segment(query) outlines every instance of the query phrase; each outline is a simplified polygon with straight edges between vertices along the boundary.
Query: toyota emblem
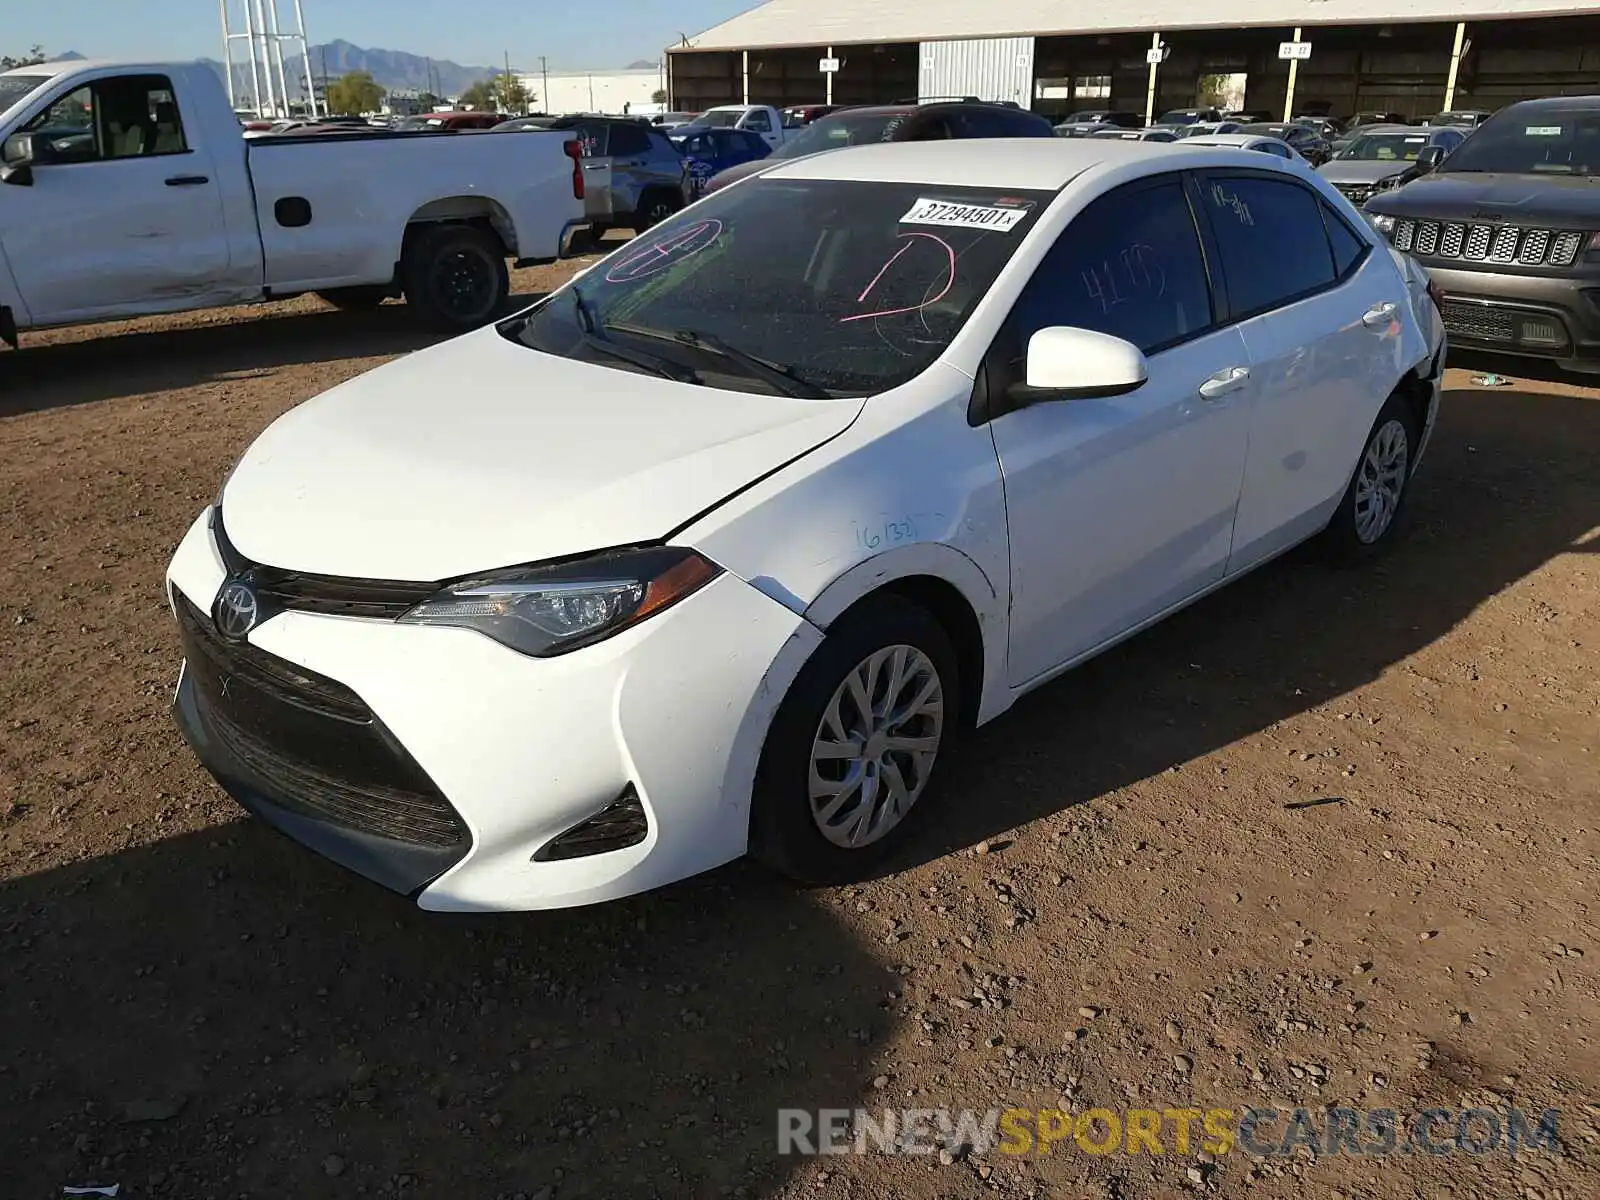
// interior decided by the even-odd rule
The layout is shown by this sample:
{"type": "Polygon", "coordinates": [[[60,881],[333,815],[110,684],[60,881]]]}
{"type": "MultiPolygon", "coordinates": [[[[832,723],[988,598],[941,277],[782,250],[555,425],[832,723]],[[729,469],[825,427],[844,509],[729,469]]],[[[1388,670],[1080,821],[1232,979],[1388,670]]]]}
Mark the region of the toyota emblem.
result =
{"type": "Polygon", "coordinates": [[[220,592],[215,602],[213,614],[214,622],[220,634],[226,639],[232,641],[242,640],[261,620],[261,605],[254,589],[247,579],[236,579],[227,583],[220,592]]]}

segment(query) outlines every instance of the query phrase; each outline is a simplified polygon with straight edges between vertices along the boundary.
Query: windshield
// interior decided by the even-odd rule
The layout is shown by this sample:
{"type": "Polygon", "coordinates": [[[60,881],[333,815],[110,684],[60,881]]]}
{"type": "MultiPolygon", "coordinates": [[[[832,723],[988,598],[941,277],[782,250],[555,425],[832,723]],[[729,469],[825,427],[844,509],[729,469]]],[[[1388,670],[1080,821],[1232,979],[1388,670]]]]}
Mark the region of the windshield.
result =
{"type": "Polygon", "coordinates": [[[1529,112],[1504,111],[1481,125],[1449,156],[1442,168],[1451,173],[1467,172],[1540,173],[1592,177],[1600,166],[1600,109],[1542,109],[1529,112]]]}
{"type": "Polygon", "coordinates": [[[1191,110],[1175,110],[1162,114],[1156,123],[1166,125],[1183,125],[1195,123],[1201,119],[1202,114],[1191,110]]]}
{"type": "Polygon", "coordinates": [[[1356,137],[1337,157],[1341,160],[1350,160],[1380,162],[1414,162],[1429,142],[1427,134],[1367,134],[1356,137]]]}
{"type": "Polygon", "coordinates": [[[0,112],[6,111],[49,80],[52,76],[42,75],[0,75],[0,112]]]}
{"type": "Polygon", "coordinates": [[[776,159],[789,159],[847,146],[890,141],[910,113],[893,113],[846,117],[829,117],[813,122],[769,157],[776,159]]]}
{"type": "Polygon", "coordinates": [[[537,308],[502,323],[501,332],[536,350],[626,370],[641,370],[723,389],[821,397],[877,393],[920,375],[945,349],[1026,235],[1054,193],[878,182],[762,178],[719,192],[619,249],[537,308]]]}
{"type": "Polygon", "coordinates": [[[705,112],[692,123],[696,126],[710,128],[730,128],[735,127],[748,110],[740,109],[716,110],[705,112]]]}
{"type": "Polygon", "coordinates": [[[1195,123],[1175,132],[1178,138],[1187,138],[1217,134],[1225,131],[1221,123],[1195,123]]]}

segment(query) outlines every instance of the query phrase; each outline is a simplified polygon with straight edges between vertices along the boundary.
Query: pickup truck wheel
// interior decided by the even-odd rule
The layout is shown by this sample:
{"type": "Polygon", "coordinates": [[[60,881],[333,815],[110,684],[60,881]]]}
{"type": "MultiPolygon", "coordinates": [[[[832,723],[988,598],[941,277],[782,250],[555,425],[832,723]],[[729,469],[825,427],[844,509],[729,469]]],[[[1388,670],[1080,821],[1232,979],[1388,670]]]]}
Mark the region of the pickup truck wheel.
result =
{"type": "Polygon", "coordinates": [[[336,308],[345,311],[365,311],[377,308],[390,295],[390,288],[380,285],[371,285],[333,289],[316,293],[324,301],[336,308]]]}
{"type": "Polygon", "coordinates": [[[428,324],[444,330],[468,330],[484,324],[498,313],[509,296],[509,275],[502,248],[497,240],[483,230],[463,225],[442,225],[418,235],[406,250],[402,264],[406,300],[428,324]]]}

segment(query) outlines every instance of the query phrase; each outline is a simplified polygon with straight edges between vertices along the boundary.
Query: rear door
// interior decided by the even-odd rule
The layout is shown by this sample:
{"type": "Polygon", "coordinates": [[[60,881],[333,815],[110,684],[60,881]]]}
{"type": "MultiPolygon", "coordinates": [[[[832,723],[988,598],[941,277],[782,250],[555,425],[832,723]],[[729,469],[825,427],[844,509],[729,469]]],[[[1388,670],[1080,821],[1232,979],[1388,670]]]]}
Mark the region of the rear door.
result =
{"type": "Polygon", "coordinates": [[[23,127],[51,140],[69,160],[35,167],[33,186],[7,188],[0,242],[35,325],[94,319],[134,307],[155,310],[197,307],[227,294],[230,254],[219,183],[209,155],[190,146],[171,80],[162,74],[106,76],[53,99],[23,127]]]}
{"type": "Polygon", "coordinates": [[[1401,373],[1404,286],[1389,254],[1360,233],[1309,186],[1284,172],[1209,172],[1200,178],[1200,201],[1226,288],[1228,308],[1249,348],[1252,374],[1260,389],[1252,420],[1229,573],[1242,570],[1304,539],[1324,525],[1343,494],[1372,423],[1401,373]]]}

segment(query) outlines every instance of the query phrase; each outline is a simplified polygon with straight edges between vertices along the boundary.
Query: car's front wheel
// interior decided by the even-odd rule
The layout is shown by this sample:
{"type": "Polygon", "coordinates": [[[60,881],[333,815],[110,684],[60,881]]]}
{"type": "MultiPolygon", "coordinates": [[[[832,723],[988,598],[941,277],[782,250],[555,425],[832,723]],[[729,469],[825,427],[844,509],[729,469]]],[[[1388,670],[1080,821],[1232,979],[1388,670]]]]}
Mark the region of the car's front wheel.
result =
{"type": "Polygon", "coordinates": [[[841,883],[864,877],[904,838],[954,734],[960,707],[956,654],[942,625],[926,610],[896,596],[871,599],[841,619],[797,677],[773,721],[763,751],[754,789],[751,825],[751,855],[781,872],[810,883],[841,883]]]}
{"type": "Polygon", "coordinates": [[[1404,397],[1397,393],[1389,398],[1377,418],[1364,445],[1346,492],[1324,533],[1326,544],[1337,560],[1356,564],[1379,554],[1397,538],[1417,452],[1420,430],[1416,415],[1404,397]]]}

